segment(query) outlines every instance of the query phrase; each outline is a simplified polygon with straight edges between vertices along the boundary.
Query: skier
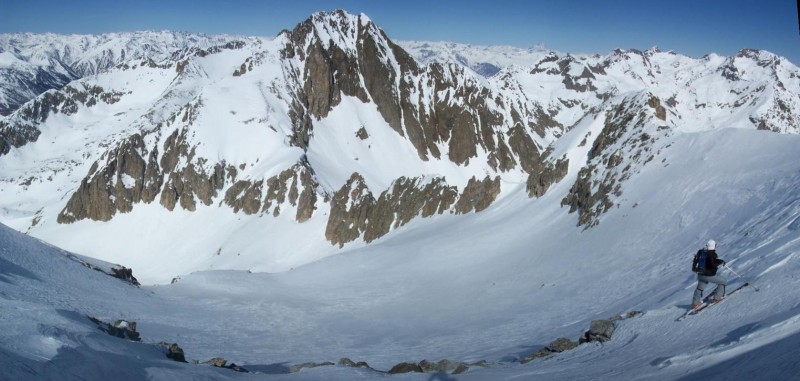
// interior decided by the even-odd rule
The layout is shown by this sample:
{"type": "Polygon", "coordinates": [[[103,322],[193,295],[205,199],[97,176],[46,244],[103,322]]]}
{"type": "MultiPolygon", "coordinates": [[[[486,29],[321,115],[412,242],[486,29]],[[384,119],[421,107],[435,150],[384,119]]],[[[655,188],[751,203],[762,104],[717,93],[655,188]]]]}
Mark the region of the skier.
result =
{"type": "Polygon", "coordinates": [[[695,262],[692,269],[698,272],[698,284],[693,296],[691,310],[701,306],[702,294],[708,283],[714,283],[718,285],[716,290],[712,297],[712,303],[715,303],[723,299],[725,295],[725,288],[727,284],[727,278],[717,274],[718,266],[726,264],[724,260],[718,258],[716,251],[716,242],[713,240],[709,240],[704,249],[699,250],[695,257],[695,262]]]}

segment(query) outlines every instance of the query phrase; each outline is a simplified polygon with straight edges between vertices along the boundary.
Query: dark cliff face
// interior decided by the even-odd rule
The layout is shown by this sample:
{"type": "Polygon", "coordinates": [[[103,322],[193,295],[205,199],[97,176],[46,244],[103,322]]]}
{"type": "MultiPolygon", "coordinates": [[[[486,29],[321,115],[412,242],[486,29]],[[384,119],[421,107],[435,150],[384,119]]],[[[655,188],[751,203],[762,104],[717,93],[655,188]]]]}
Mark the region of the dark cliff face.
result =
{"type": "Polygon", "coordinates": [[[387,234],[390,230],[398,228],[418,217],[428,217],[446,213],[465,214],[473,211],[480,212],[493,203],[500,192],[500,182],[499,177],[492,179],[487,176],[484,180],[471,179],[461,194],[455,186],[448,185],[444,178],[439,177],[426,179],[400,177],[391,186],[376,197],[359,174],[355,172],[344,186],[334,193],[330,204],[331,210],[326,229],[326,239],[333,244],[343,245],[361,238],[366,242],[370,242],[387,234]]]}
{"type": "Polygon", "coordinates": [[[153,185],[145,175],[148,171],[152,172],[153,168],[147,166],[153,164],[147,162],[142,158],[144,151],[144,143],[140,135],[136,134],[120,144],[117,149],[107,152],[105,164],[101,167],[95,162],[77,190],[73,194],[67,204],[58,217],[58,223],[70,223],[84,219],[108,221],[118,212],[128,212],[132,210],[134,204],[148,199],[152,193],[150,189],[153,185]]]}
{"type": "Polygon", "coordinates": [[[540,149],[530,136],[539,126],[522,127],[519,115],[530,111],[513,109],[508,110],[515,120],[509,120],[497,109],[508,108],[496,94],[466,73],[460,66],[434,64],[422,67],[406,52],[387,37],[374,23],[340,12],[328,15],[318,14],[296,26],[294,30],[286,33],[288,43],[282,51],[282,57],[300,60],[303,68],[289,67],[285,76],[291,77],[300,72],[292,106],[292,115],[295,132],[292,141],[301,148],[309,147],[312,125],[310,118],[323,118],[346,96],[354,97],[365,103],[372,102],[389,125],[396,133],[407,138],[417,151],[421,160],[442,158],[439,145],[448,146],[447,159],[459,165],[469,164],[470,159],[477,158],[479,148],[489,153],[489,164],[494,170],[504,172],[522,164],[525,171],[532,170],[540,155],[540,149]],[[321,36],[329,36],[331,32],[336,36],[325,42],[321,36]],[[325,33],[320,33],[319,28],[325,28],[325,33]]]}

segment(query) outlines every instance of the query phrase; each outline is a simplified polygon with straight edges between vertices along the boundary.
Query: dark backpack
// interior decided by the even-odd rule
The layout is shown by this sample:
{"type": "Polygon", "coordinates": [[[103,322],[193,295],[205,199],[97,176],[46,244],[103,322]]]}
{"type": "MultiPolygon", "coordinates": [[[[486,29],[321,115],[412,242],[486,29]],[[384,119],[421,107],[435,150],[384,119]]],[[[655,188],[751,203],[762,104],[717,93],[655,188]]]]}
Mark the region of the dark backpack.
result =
{"type": "Polygon", "coordinates": [[[696,273],[704,273],[709,270],[711,266],[710,262],[711,262],[710,258],[709,251],[704,249],[700,249],[695,255],[693,261],[692,267],[692,271],[696,273]]]}

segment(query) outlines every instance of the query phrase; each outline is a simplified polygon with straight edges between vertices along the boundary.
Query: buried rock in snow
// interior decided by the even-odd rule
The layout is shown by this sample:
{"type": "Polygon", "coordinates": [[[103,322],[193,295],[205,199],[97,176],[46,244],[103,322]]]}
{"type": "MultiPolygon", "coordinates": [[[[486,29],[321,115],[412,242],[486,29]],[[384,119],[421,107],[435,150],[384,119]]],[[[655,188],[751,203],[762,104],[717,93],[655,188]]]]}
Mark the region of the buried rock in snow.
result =
{"type": "Polygon", "coordinates": [[[521,359],[520,362],[523,364],[527,363],[538,358],[545,357],[553,354],[562,352],[570,350],[575,348],[580,344],[563,337],[555,340],[550,343],[549,346],[542,348],[538,351],[521,359]]]}
{"type": "Polygon", "coordinates": [[[341,358],[338,363],[339,366],[352,367],[362,368],[373,369],[373,368],[369,366],[366,362],[362,361],[356,362],[348,358],[341,358]]]}
{"type": "MultiPolygon", "coordinates": [[[[466,367],[468,370],[468,366],[464,363],[459,363],[453,362],[449,360],[444,359],[435,363],[425,360],[421,361],[418,365],[419,365],[423,372],[450,372],[454,371],[460,367],[466,367]]],[[[465,368],[462,372],[466,372],[465,368]]]]}
{"type": "Polygon", "coordinates": [[[136,323],[123,320],[116,320],[113,325],[92,317],[88,317],[91,321],[97,325],[100,330],[118,338],[128,339],[134,341],[141,341],[140,335],[136,330],[136,323]]]}
{"type": "Polygon", "coordinates": [[[185,355],[183,349],[178,346],[177,343],[168,343],[163,341],[158,344],[166,348],[166,354],[167,358],[171,359],[178,362],[182,362],[186,363],[185,355]]]}
{"type": "Polygon", "coordinates": [[[223,358],[216,357],[209,360],[204,363],[217,367],[225,367],[225,366],[227,362],[228,361],[223,358]]]}
{"type": "Polygon", "coordinates": [[[404,362],[396,365],[387,372],[390,374],[413,373],[412,372],[418,373],[422,373],[423,371],[421,367],[418,364],[406,362],[404,362]]]}
{"type": "Polygon", "coordinates": [[[327,361],[322,363],[309,362],[301,364],[292,365],[290,368],[290,372],[293,373],[299,372],[301,370],[307,368],[312,368],[324,366],[331,366],[336,364],[327,361]]]}
{"type": "Polygon", "coordinates": [[[580,344],[563,337],[557,339],[550,343],[549,347],[550,351],[558,353],[576,348],[580,344]]]}
{"type": "Polygon", "coordinates": [[[140,286],[139,282],[132,274],[132,269],[122,266],[121,268],[115,267],[111,268],[112,274],[109,274],[114,277],[122,280],[132,284],[136,286],[140,286]]]}
{"type": "Polygon", "coordinates": [[[400,363],[391,368],[388,372],[390,374],[413,373],[432,373],[451,372],[454,374],[462,374],[469,370],[469,364],[458,362],[454,362],[445,359],[437,362],[432,362],[427,360],[423,360],[417,364],[408,362],[400,363]]]}
{"type": "Polygon", "coordinates": [[[230,369],[239,372],[249,372],[249,371],[239,366],[234,363],[226,366],[227,360],[223,358],[217,357],[209,360],[204,363],[211,365],[215,367],[230,369]]]}

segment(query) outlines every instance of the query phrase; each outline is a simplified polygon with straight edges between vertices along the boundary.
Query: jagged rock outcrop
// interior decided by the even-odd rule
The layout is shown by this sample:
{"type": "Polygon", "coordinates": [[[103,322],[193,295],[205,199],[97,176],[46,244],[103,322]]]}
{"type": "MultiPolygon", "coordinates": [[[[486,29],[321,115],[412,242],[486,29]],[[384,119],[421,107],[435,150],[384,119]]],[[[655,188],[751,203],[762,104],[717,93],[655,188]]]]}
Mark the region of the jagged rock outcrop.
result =
{"type": "Polygon", "coordinates": [[[367,218],[376,201],[360,174],[354,173],[343,186],[331,198],[331,208],[326,229],[326,239],[333,244],[343,246],[344,243],[357,239],[367,228],[367,218]]]}
{"type": "Polygon", "coordinates": [[[236,212],[242,211],[246,214],[267,213],[276,216],[280,214],[280,205],[286,202],[297,208],[295,219],[299,222],[304,222],[311,218],[316,207],[317,199],[316,189],[319,185],[313,177],[313,173],[306,162],[302,162],[266,180],[253,181],[241,180],[234,183],[226,192],[224,202],[236,212]]]}
{"type": "Polygon", "coordinates": [[[369,366],[366,362],[362,361],[356,362],[348,358],[341,358],[338,363],[337,365],[341,366],[350,367],[363,368],[367,369],[374,370],[373,368],[369,366]]]}
{"type": "MultiPolygon", "coordinates": [[[[227,169],[224,163],[217,163],[213,166],[213,170],[207,173],[204,168],[207,163],[207,158],[196,158],[196,149],[190,145],[188,136],[190,132],[187,127],[173,132],[166,140],[163,147],[164,151],[160,161],[161,172],[168,175],[161,192],[160,203],[169,210],[173,210],[178,203],[185,210],[193,211],[197,208],[195,198],[206,205],[210,205],[212,200],[223,187],[227,169]],[[179,162],[188,163],[181,168],[177,167],[179,162]]],[[[192,119],[194,110],[198,105],[186,109],[183,118],[185,122],[192,119]]]]}
{"type": "Polygon", "coordinates": [[[541,165],[533,172],[531,172],[528,178],[526,186],[529,196],[530,197],[537,198],[543,196],[551,186],[564,178],[568,174],[569,160],[565,157],[555,161],[555,163],[547,162],[541,165]]]}
{"type": "Polygon", "coordinates": [[[117,320],[112,324],[107,323],[93,317],[88,317],[90,321],[97,325],[100,330],[107,333],[112,336],[133,341],[141,341],[140,335],[136,330],[136,322],[121,320],[117,320]]]}
{"type": "Polygon", "coordinates": [[[614,206],[613,199],[620,196],[622,191],[622,183],[654,158],[659,149],[657,141],[671,132],[670,127],[652,121],[659,118],[663,106],[651,107],[654,102],[652,96],[639,96],[624,101],[606,113],[604,128],[595,140],[588,154],[588,164],[580,170],[569,194],[562,199],[561,206],[569,206],[569,212],[579,212],[578,225],[588,227],[599,224],[599,216],[614,206]]]}
{"type": "Polygon", "coordinates": [[[359,173],[354,173],[345,185],[332,196],[331,203],[331,210],[326,231],[326,238],[333,244],[341,245],[359,238],[362,234],[365,241],[370,242],[388,233],[391,229],[403,226],[417,216],[429,217],[435,214],[442,214],[451,209],[458,197],[457,189],[447,184],[442,177],[427,179],[402,177],[396,180],[389,189],[383,191],[376,200],[359,173]]]}
{"type": "Polygon", "coordinates": [[[135,203],[141,202],[145,188],[150,189],[154,186],[153,182],[145,184],[145,180],[155,181],[157,187],[160,177],[145,178],[145,172],[155,170],[146,166],[153,163],[145,162],[142,158],[145,149],[142,137],[138,134],[134,134],[128,139],[122,142],[117,149],[106,153],[106,162],[101,169],[98,163],[94,163],[79,187],[72,195],[67,204],[58,216],[58,223],[70,223],[86,218],[94,220],[107,221],[111,219],[117,211],[124,212],[129,212],[135,203]]]}
{"type": "Polygon", "coordinates": [[[261,209],[263,193],[263,188],[264,180],[253,182],[244,180],[240,180],[231,185],[226,192],[225,197],[225,203],[232,208],[235,213],[241,211],[246,214],[250,215],[258,213],[261,209]]]}
{"type": "Polygon", "coordinates": [[[500,191],[500,180],[498,176],[493,179],[488,176],[482,180],[471,178],[463,192],[459,195],[456,187],[449,186],[443,178],[422,179],[401,177],[376,199],[359,173],[354,173],[344,186],[334,194],[331,200],[331,211],[326,231],[326,238],[333,244],[341,245],[359,238],[362,234],[365,241],[370,242],[388,233],[391,229],[403,226],[417,216],[426,217],[452,210],[458,214],[482,211],[494,202],[500,191]]]}
{"type": "Polygon", "coordinates": [[[124,266],[119,267],[111,267],[112,276],[122,280],[136,286],[141,286],[140,282],[133,276],[133,270],[124,266]]]}
{"type": "Polygon", "coordinates": [[[487,176],[482,180],[478,180],[472,177],[469,181],[459,198],[455,206],[455,214],[465,214],[472,211],[479,212],[485,209],[494,202],[500,191],[500,177],[491,178],[487,176]]]}
{"type": "Polygon", "coordinates": [[[364,241],[370,242],[386,234],[392,229],[399,228],[418,216],[429,217],[435,214],[442,214],[450,209],[457,199],[457,188],[448,185],[443,178],[426,179],[401,177],[395,181],[389,189],[381,193],[374,205],[370,210],[367,216],[369,223],[364,233],[364,241]]]}
{"type": "Polygon", "coordinates": [[[614,321],[607,319],[602,319],[598,320],[593,320],[588,331],[586,331],[580,340],[581,343],[588,342],[604,342],[610,340],[615,329],[614,321]]]}
{"type": "MultiPolygon", "coordinates": [[[[198,200],[205,205],[210,205],[224,185],[226,175],[236,170],[222,163],[216,163],[210,171],[204,169],[207,159],[203,158],[196,158],[195,149],[191,147],[187,140],[188,129],[184,128],[173,132],[166,140],[163,146],[164,154],[159,158],[159,147],[153,147],[148,151],[142,135],[134,134],[120,144],[116,149],[106,152],[104,165],[95,162],[77,190],[72,195],[56,221],[60,223],[70,223],[84,219],[108,221],[118,212],[124,213],[132,211],[134,205],[141,202],[150,203],[160,196],[160,204],[170,211],[179,205],[186,210],[194,211],[198,200]],[[182,167],[177,167],[180,162],[185,163],[182,167]]],[[[184,118],[191,118],[191,109],[187,109],[184,118]]]]}
{"type": "Polygon", "coordinates": [[[168,343],[163,341],[158,344],[165,350],[166,357],[174,361],[179,362],[187,363],[183,349],[179,347],[177,343],[168,343]]]}
{"type": "Polygon", "coordinates": [[[660,99],[652,95],[648,101],[648,105],[655,110],[655,117],[663,121],[666,121],[666,109],[661,104],[660,99]]]}

